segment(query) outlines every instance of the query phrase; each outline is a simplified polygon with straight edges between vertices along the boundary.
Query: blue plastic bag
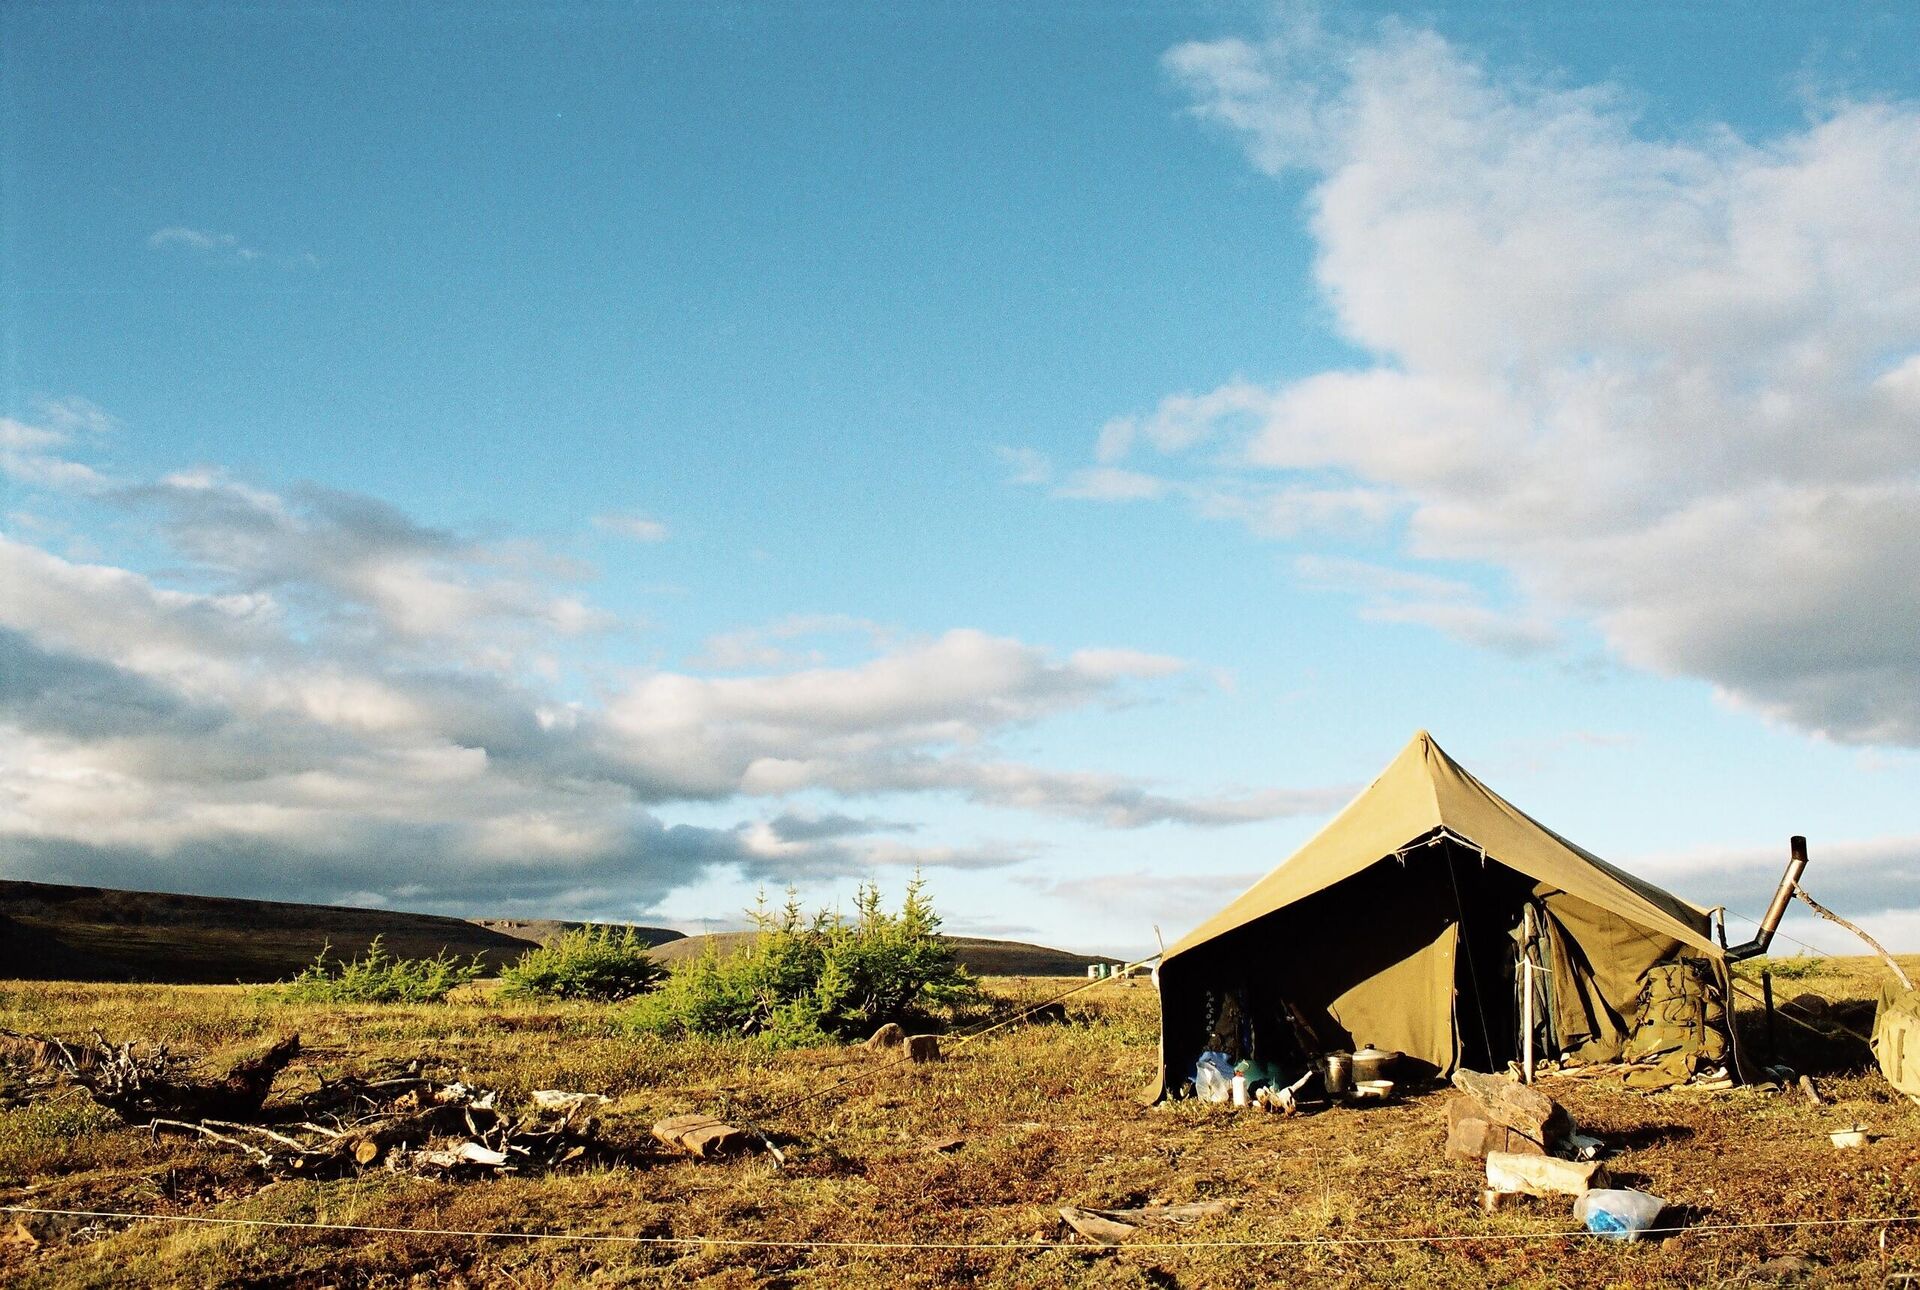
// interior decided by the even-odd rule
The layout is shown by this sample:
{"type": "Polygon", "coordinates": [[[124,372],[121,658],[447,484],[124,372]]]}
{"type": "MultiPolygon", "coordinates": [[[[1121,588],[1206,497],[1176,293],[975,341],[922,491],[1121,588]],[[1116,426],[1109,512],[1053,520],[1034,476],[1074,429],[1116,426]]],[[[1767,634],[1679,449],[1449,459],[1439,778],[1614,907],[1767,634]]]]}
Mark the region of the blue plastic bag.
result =
{"type": "Polygon", "coordinates": [[[1633,1241],[1654,1225],[1666,1203],[1662,1198],[1632,1189],[1596,1189],[1582,1194],[1575,1200],[1574,1217],[1591,1232],[1605,1239],[1633,1241]]]}

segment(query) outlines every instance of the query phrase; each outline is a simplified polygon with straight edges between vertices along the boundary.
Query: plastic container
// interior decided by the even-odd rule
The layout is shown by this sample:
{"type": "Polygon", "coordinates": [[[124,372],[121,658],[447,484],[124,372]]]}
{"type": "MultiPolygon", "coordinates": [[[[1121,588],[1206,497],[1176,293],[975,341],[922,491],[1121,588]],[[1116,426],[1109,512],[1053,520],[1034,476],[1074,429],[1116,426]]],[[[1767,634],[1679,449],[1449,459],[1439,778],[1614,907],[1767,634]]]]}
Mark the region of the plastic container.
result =
{"type": "Polygon", "coordinates": [[[1249,1104],[1247,1076],[1243,1073],[1236,1072],[1230,1082],[1230,1096],[1232,1105],[1236,1107],[1245,1107],[1249,1104]]]}
{"type": "Polygon", "coordinates": [[[1231,1099],[1234,1074],[1231,1060],[1226,1054],[1213,1051],[1201,1053],[1196,1062],[1194,1081],[1195,1095],[1201,1102],[1224,1103],[1231,1099]]]}
{"type": "Polygon", "coordinates": [[[1666,1203],[1662,1198],[1632,1189],[1599,1189],[1588,1191],[1576,1198],[1573,1216],[1592,1233],[1606,1239],[1634,1241],[1654,1225],[1666,1203]]]}

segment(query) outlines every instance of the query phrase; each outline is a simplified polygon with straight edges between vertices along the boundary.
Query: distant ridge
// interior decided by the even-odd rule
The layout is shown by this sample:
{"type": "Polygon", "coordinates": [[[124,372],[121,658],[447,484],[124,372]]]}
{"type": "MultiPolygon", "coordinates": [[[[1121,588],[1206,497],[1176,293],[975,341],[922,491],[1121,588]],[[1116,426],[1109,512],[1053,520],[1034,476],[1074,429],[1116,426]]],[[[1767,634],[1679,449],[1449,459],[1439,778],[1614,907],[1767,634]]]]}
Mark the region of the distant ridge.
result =
{"type": "MultiPolygon", "coordinates": [[[[0,880],[0,979],[207,984],[264,983],[288,979],[330,943],[334,956],[355,957],[378,935],[395,955],[418,958],[447,951],[463,959],[478,954],[491,972],[557,932],[587,924],[546,919],[470,919],[386,910],[0,880]]],[[[952,936],[957,958],[975,974],[1005,976],[1082,976],[1089,962],[1118,963],[1116,959],[1009,941],[952,936]]],[[[713,948],[724,954],[746,946],[754,932],[732,932],[690,937],[669,928],[635,927],[663,964],[676,965],[713,948]]]]}
{"type": "MultiPolygon", "coordinates": [[[[386,910],[135,891],[0,880],[0,978],[205,984],[269,982],[288,978],[330,942],[336,955],[352,958],[378,935],[394,954],[416,958],[446,951],[464,959],[478,953],[491,971],[560,929],[583,925],[550,920],[476,920],[386,910]]],[[[654,946],[681,938],[682,933],[668,928],[638,927],[636,932],[654,946]]]]}
{"type": "MultiPolygon", "coordinates": [[[[1089,963],[1119,964],[1120,960],[1100,955],[1087,955],[1025,943],[965,937],[948,937],[961,964],[977,975],[1006,976],[1083,976],[1089,963]]],[[[671,966],[699,956],[710,948],[723,956],[745,947],[757,933],[742,931],[681,937],[654,950],[654,957],[671,966]]]]}

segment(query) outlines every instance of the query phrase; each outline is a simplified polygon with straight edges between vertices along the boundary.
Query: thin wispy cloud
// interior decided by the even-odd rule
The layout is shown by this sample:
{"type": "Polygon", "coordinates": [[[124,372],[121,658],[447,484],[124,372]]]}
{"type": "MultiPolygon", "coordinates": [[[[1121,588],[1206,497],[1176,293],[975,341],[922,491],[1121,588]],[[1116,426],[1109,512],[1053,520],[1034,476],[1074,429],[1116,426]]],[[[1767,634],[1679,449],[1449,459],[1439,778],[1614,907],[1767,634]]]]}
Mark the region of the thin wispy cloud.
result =
{"type": "Polygon", "coordinates": [[[156,230],[147,239],[148,247],[158,249],[179,249],[241,262],[253,262],[262,258],[263,253],[256,248],[242,243],[236,235],[201,230],[183,226],[170,226],[156,230]]]}
{"type": "Polygon", "coordinates": [[[245,241],[235,234],[175,225],[157,229],[146,238],[149,249],[197,256],[208,260],[239,264],[266,264],[283,269],[310,269],[320,266],[320,258],[309,251],[286,254],[271,253],[245,241]]]}
{"type": "Polygon", "coordinates": [[[594,517],[593,524],[598,531],[643,543],[654,544],[666,541],[670,535],[669,525],[655,518],[634,514],[610,513],[594,517]]]}

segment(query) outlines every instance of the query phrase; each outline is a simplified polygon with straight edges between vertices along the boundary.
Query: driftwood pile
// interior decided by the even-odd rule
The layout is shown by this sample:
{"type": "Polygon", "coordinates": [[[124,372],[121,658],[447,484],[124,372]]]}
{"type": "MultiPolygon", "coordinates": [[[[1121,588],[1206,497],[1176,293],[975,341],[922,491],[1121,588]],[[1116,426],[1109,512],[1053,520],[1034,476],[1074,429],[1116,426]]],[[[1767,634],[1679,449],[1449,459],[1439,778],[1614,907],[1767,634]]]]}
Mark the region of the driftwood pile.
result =
{"type": "Polygon", "coordinates": [[[609,1101],[597,1094],[538,1090],[517,1110],[506,1109],[498,1092],[427,1076],[418,1061],[397,1077],[320,1079],[318,1089],[265,1108],[274,1079],[300,1051],[299,1035],[288,1036],[210,1076],[199,1073],[196,1063],[155,1044],[111,1043],[97,1034],[85,1045],[0,1030],[0,1057],[27,1069],[30,1084],[69,1080],[126,1121],[160,1133],[190,1134],[243,1154],[264,1171],[280,1177],[332,1177],[372,1168],[429,1176],[464,1177],[543,1172],[567,1167],[628,1162],[628,1151],[602,1141],[594,1111],[609,1101]]]}
{"type": "Polygon", "coordinates": [[[501,1107],[499,1093],[456,1081],[443,1083],[417,1074],[369,1081],[353,1078],[325,1083],[316,1092],[290,1103],[270,1124],[155,1119],[152,1131],[191,1133],[246,1153],[261,1168],[280,1176],[329,1177],[380,1167],[389,1171],[434,1176],[471,1176],[545,1172],[570,1166],[621,1162],[627,1153],[600,1140],[592,1109],[607,1100],[596,1095],[540,1090],[516,1113],[501,1107]]]}

